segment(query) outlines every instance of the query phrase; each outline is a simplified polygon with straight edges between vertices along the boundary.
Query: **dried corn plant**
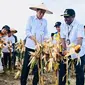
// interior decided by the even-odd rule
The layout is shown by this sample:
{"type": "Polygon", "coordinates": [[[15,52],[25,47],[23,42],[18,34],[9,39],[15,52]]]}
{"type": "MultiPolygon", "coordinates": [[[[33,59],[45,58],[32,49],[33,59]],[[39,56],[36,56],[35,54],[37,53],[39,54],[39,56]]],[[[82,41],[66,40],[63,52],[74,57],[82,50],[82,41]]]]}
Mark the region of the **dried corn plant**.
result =
{"type": "Polygon", "coordinates": [[[4,40],[2,36],[0,39],[0,58],[2,55],[2,48],[4,48],[6,44],[5,40],[4,40]]]}
{"type": "Polygon", "coordinates": [[[16,62],[17,64],[17,68],[18,70],[15,74],[14,79],[20,78],[19,77],[21,73],[22,66],[24,54],[25,50],[24,41],[20,39],[20,41],[15,44],[15,50],[17,51],[18,55],[18,61],[16,62]]]}
{"type": "Polygon", "coordinates": [[[12,56],[12,48],[13,50],[12,42],[8,41],[6,44],[6,46],[7,46],[10,53],[11,58],[12,56]]]}
{"type": "Polygon", "coordinates": [[[25,50],[24,41],[20,39],[20,41],[16,43],[15,44],[15,49],[18,54],[18,60],[22,65],[22,62],[25,50]]]}
{"type": "MultiPolygon", "coordinates": [[[[67,49],[66,54],[64,57],[65,60],[66,58],[66,63],[65,61],[66,67],[66,75],[65,74],[63,78],[65,78],[65,75],[66,77],[66,85],[70,85],[70,80],[71,74],[69,72],[75,68],[71,68],[74,67],[75,61],[74,63],[74,58],[69,58],[69,56],[75,55],[77,58],[77,64],[76,65],[80,63],[81,65],[81,62],[80,57],[78,53],[79,53],[81,45],[80,47],[80,45],[76,45],[72,43],[73,44],[68,45],[67,49]],[[69,62],[70,60],[70,64],[69,62]]],[[[72,72],[72,74],[73,74],[73,73],[72,72]]]]}
{"type": "Polygon", "coordinates": [[[1,37],[0,40],[0,57],[2,57],[2,49],[4,46],[4,41],[1,37]]]}
{"type": "Polygon", "coordinates": [[[21,40],[17,43],[16,44],[15,48],[16,46],[16,50],[17,50],[21,53],[25,52],[25,50],[24,41],[20,39],[21,40]]]}
{"type": "MultiPolygon", "coordinates": [[[[31,54],[30,63],[27,65],[30,65],[30,70],[32,71],[33,68],[35,64],[41,65],[39,66],[39,68],[40,66],[39,71],[42,71],[39,73],[43,73],[43,69],[45,72],[51,72],[55,69],[56,71],[58,68],[58,64],[59,66],[58,62],[61,58],[61,55],[59,53],[58,45],[54,45],[51,40],[49,40],[42,43],[43,44],[37,43],[37,44],[35,52],[31,52],[31,54]]],[[[39,74],[40,78],[42,78],[44,77],[41,77],[42,75],[43,74],[39,74]]]]}
{"type": "MultiPolygon", "coordinates": [[[[42,43],[43,44],[37,43],[37,46],[35,47],[37,47],[35,52],[31,52],[31,54],[30,63],[27,65],[30,65],[30,70],[32,71],[33,68],[35,64],[40,64],[38,63],[42,61],[44,62],[42,63],[41,62],[41,67],[43,66],[44,67],[41,69],[42,71],[45,70],[45,72],[52,72],[50,71],[55,72],[59,70],[59,61],[65,59],[66,59],[66,62],[65,62],[67,66],[66,70],[67,68],[66,72],[67,71],[65,76],[67,77],[67,81],[66,85],[68,85],[69,76],[68,73],[68,67],[69,69],[68,60],[70,59],[67,57],[73,54],[75,54],[78,58],[78,62],[79,64],[80,60],[78,53],[80,49],[80,45],[78,45],[70,44],[68,47],[69,50],[67,50],[65,56],[62,56],[59,52],[59,50],[60,46],[58,45],[62,45],[58,42],[55,44],[53,44],[51,40],[49,40],[42,43]],[[38,60],[43,59],[40,61],[38,60]],[[45,63],[43,64],[45,65],[42,65],[42,64],[45,63]]],[[[58,83],[55,84],[58,85],[58,83]]]]}
{"type": "Polygon", "coordinates": [[[6,41],[2,38],[0,38],[0,47],[1,49],[5,47],[7,47],[10,53],[12,53],[12,42],[8,41],[9,42],[4,42],[6,41]]]}

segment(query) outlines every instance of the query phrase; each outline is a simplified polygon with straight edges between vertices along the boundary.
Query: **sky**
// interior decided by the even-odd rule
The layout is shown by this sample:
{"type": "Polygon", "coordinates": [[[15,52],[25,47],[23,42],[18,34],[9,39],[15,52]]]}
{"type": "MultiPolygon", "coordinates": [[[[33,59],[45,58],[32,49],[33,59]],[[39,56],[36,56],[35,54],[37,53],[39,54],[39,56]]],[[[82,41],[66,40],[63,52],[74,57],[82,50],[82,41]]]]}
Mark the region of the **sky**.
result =
{"type": "Polygon", "coordinates": [[[36,15],[36,12],[32,10],[29,9],[30,6],[36,6],[42,3],[44,3],[47,7],[49,9],[54,13],[52,14],[47,14],[44,16],[48,23],[48,31],[50,36],[50,33],[57,31],[56,30],[54,27],[55,22],[59,21],[64,22],[63,18],[64,20],[64,18],[59,15],[63,14],[64,10],[68,8],[73,8],[75,10],[76,14],[76,18],[80,23],[85,24],[85,0],[0,0],[0,30],[4,25],[8,25],[12,28],[15,28],[18,32],[16,34],[18,37],[18,39],[24,39],[25,37],[25,32],[27,21],[29,17],[29,16],[36,15]]]}

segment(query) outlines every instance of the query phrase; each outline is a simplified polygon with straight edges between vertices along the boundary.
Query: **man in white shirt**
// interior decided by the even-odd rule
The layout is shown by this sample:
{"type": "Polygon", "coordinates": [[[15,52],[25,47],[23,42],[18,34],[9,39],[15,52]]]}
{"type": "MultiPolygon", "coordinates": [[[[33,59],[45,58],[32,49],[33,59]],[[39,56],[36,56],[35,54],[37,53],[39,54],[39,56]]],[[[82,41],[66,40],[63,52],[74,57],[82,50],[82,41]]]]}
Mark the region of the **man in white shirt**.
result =
{"type": "MultiPolygon", "coordinates": [[[[85,49],[85,24],[84,26],[84,34],[83,45],[85,49]]],[[[85,52],[85,51],[84,50],[84,52],[85,52]]]]}
{"type": "MultiPolygon", "coordinates": [[[[77,64],[79,65],[75,64],[76,78],[76,85],[84,85],[84,69],[83,71],[84,64],[84,60],[85,56],[84,51],[85,49],[83,47],[82,41],[84,37],[84,26],[79,23],[75,20],[75,11],[72,9],[67,9],[63,12],[65,13],[61,16],[64,16],[64,19],[65,23],[61,25],[61,30],[60,34],[62,39],[62,44],[64,49],[62,50],[66,50],[67,49],[66,46],[66,42],[70,41],[69,42],[69,44],[73,43],[77,45],[81,45],[81,49],[79,53],[78,53],[80,57],[81,61],[81,65],[80,63],[77,64]]],[[[75,58],[75,60],[77,60],[77,56],[74,55],[70,57],[75,58]]],[[[58,85],[65,85],[65,82],[64,84],[61,83],[61,84],[58,85]]]]}
{"type": "MultiPolygon", "coordinates": [[[[4,25],[1,30],[1,33],[4,34],[0,37],[2,38],[6,36],[10,30],[10,27],[8,25],[4,25]]],[[[1,67],[4,66],[4,62],[3,55],[1,59],[2,65],[1,67]]]]}
{"type": "Polygon", "coordinates": [[[12,68],[12,57],[13,49],[13,45],[15,42],[15,38],[12,36],[11,31],[9,31],[7,36],[3,37],[3,39],[4,39],[6,44],[5,45],[3,49],[2,50],[3,54],[4,66],[4,70],[8,69],[7,68],[7,66],[10,71],[12,68]],[[8,66],[7,65],[8,63],[8,66]]]}
{"type": "MultiPolygon", "coordinates": [[[[46,37],[48,31],[47,30],[47,22],[43,17],[45,13],[47,13],[51,14],[53,13],[48,10],[47,9],[43,3],[38,6],[36,7],[31,7],[29,8],[36,11],[36,16],[31,16],[28,21],[27,23],[26,32],[26,41],[25,45],[26,49],[24,60],[23,65],[21,76],[21,85],[26,85],[27,81],[28,74],[29,72],[30,66],[28,66],[29,61],[30,62],[29,58],[30,60],[30,53],[28,52],[34,52],[35,50],[36,43],[38,40],[39,43],[43,42],[46,37]]],[[[37,66],[33,67],[35,68],[33,74],[34,72],[33,85],[37,85],[37,84],[39,80],[38,71],[38,67],[37,66]]]]}

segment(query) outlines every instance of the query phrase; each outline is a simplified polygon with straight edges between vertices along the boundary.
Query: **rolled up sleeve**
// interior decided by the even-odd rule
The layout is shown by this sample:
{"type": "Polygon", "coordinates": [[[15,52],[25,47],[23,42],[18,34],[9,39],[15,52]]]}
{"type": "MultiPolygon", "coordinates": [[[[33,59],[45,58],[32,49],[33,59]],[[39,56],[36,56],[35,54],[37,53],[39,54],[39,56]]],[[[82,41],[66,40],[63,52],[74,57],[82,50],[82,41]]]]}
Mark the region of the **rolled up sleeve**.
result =
{"type": "Polygon", "coordinates": [[[48,33],[47,24],[47,20],[45,23],[45,27],[44,30],[45,28],[44,33],[44,39],[48,38],[48,33]]]}
{"type": "Polygon", "coordinates": [[[26,29],[26,37],[28,37],[32,36],[31,30],[32,28],[31,24],[32,20],[32,17],[30,17],[27,22],[26,29]]]}
{"type": "Polygon", "coordinates": [[[63,24],[62,24],[60,28],[60,34],[61,38],[66,38],[65,33],[64,35],[65,28],[63,24]]]}
{"type": "Polygon", "coordinates": [[[78,27],[77,36],[77,37],[81,37],[84,38],[84,27],[85,26],[81,25],[78,27]]]}

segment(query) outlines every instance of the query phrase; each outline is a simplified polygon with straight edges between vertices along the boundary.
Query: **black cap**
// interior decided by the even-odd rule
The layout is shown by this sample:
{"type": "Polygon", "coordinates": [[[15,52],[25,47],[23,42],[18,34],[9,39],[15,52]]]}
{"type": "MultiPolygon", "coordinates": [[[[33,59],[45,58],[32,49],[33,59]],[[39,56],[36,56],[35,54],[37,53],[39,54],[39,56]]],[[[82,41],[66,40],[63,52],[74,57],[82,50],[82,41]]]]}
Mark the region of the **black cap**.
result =
{"type": "Polygon", "coordinates": [[[7,25],[6,25],[2,27],[2,29],[6,29],[9,33],[10,31],[10,27],[7,25]]]}
{"type": "Polygon", "coordinates": [[[84,27],[85,29],[85,24],[84,27]]]}
{"type": "Polygon", "coordinates": [[[61,22],[56,22],[54,26],[55,27],[59,27],[61,24],[61,22]]]}
{"type": "Polygon", "coordinates": [[[64,14],[60,16],[75,16],[75,11],[72,9],[66,9],[64,12],[64,14]]]}

